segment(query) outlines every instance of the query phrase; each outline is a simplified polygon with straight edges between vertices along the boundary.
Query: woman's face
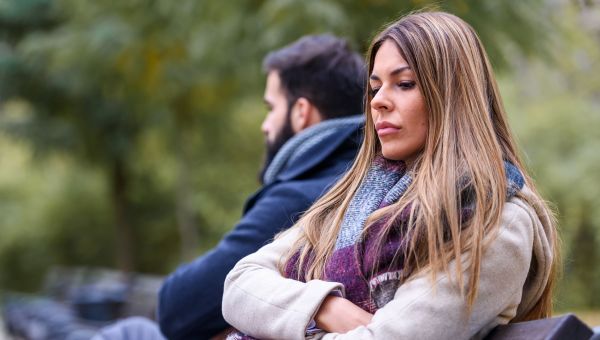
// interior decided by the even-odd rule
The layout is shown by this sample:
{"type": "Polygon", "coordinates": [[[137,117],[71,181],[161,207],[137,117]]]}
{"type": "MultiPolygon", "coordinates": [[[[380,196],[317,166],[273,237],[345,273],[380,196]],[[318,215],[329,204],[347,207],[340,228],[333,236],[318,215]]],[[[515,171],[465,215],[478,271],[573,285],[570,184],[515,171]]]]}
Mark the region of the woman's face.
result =
{"type": "Polygon", "coordinates": [[[370,103],[372,117],[381,146],[383,155],[387,159],[404,161],[410,163],[419,155],[424,146],[428,128],[428,118],[423,97],[419,88],[416,83],[416,76],[400,53],[394,42],[386,39],[378,50],[374,60],[373,70],[370,76],[370,86],[372,90],[372,99],[370,103]]]}

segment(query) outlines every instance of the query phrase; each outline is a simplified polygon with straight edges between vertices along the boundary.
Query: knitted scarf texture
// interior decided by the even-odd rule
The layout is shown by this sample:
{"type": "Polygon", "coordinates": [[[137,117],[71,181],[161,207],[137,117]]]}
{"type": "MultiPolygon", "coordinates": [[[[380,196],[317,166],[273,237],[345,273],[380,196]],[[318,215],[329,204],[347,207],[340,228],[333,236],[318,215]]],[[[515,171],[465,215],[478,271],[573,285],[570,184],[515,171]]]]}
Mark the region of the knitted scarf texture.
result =
{"type": "MultiPolygon", "coordinates": [[[[396,291],[400,285],[410,274],[410,268],[405,268],[403,256],[410,241],[402,227],[408,225],[409,213],[401,213],[386,236],[381,248],[377,242],[378,237],[388,221],[377,221],[365,233],[366,222],[369,216],[377,210],[394,204],[402,197],[412,182],[412,177],[402,161],[391,161],[380,156],[375,159],[366,176],[350,203],[342,221],[332,256],[325,265],[323,280],[342,283],[345,293],[344,297],[368,312],[373,313],[392,300],[396,291]]],[[[506,200],[508,200],[517,194],[524,185],[524,178],[518,169],[512,164],[504,162],[507,184],[506,200]]],[[[303,281],[304,273],[309,261],[305,261],[302,268],[298,272],[299,251],[287,261],[285,268],[284,277],[303,281]]],[[[460,213],[463,221],[472,216],[475,201],[462,199],[460,213]]],[[[252,339],[254,338],[238,333],[232,339],[252,339]]]]}
{"type": "MultiPolygon", "coordinates": [[[[399,286],[411,273],[410,268],[404,268],[404,254],[407,249],[410,239],[404,231],[409,219],[408,211],[401,213],[380,246],[377,241],[380,234],[388,221],[384,220],[378,221],[363,234],[367,219],[375,211],[395,203],[402,197],[412,182],[411,174],[401,161],[391,161],[379,156],[375,160],[358,190],[350,203],[342,221],[332,256],[325,265],[323,280],[342,283],[345,289],[345,298],[372,314],[393,299],[394,294],[399,286]]],[[[524,186],[524,180],[519,170],[510,163],[504,162],[507,181],[506,200],[512,197],[524,186]]],[[[308,264],[306,260],[299,274],[297,264],[299,252],[285,264],[285,277],[302,280],[304,276],[304,270],[308,264]]],[[[467,200],[462,203],[460,212],[463,221],[472,216],[475,202],[467,200]]]]}
{"type": "Polygon", "coordinates": [[[263,178],[264,186],[274,182],[279,174],[291,164],[311,151],[313,147],[320,144],[329,137],[339,133],[350,127],[358,125],[362,123],[364,119],[361,115],[330,119],[309,127],[295,135],[283,145],[272,160],[264,174],[263,178]]]}

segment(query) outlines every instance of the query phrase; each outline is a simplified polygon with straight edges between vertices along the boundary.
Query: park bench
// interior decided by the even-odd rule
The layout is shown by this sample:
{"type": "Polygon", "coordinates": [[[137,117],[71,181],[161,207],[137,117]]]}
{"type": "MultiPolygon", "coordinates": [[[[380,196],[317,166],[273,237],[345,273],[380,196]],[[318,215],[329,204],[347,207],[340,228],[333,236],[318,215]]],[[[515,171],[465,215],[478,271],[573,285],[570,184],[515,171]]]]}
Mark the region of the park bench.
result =
{"type": "Polygon", "coordinates": [[[600,335],[595,335],[591,329],[573,314],[568,314],[552,318],[501,325],[492,330],[485,340],[583,340],[593,339],[594,340],[600,340],[600,335]]]}
{"type": "MultiPolygon", "coordinates": [[[[14,293],[4,294],[3,315],[8,333],[26,339],[89,339],[99,328],[119,319],[132,316],[142,316],[154,320],[158,291],[162,282],[162,277],[144,275],[132,273],[128,274],[108,269],[76,267],[55,267],[50,270],[46,277],[41,294],[35,295],[14,293]]],[[[572,313],[554,318],[509,324],[496,327],[484,340],[553,340],[566,339],[573,340],[586,339],[600,340],[600,334],[593,334],[592,330],[572,313]]]]}

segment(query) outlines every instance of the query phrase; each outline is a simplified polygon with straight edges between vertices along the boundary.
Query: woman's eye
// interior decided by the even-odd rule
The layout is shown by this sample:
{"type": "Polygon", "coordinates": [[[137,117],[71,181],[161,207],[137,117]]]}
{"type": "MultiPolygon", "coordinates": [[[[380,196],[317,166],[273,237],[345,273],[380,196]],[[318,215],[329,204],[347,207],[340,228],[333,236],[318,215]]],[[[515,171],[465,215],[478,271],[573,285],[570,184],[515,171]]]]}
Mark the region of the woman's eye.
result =
{"type": "Polygon", "coordinates": [[[370,93],[372,98],[373,97],[377,94],[377,93],[379,90],[379,88],[371,88],[370,93]]]}
{"type": "Polygon", "coordinates": [[[403,90],[408,90],[412,89],[416,86],[416,82],[412,81],[405,81],[397,84],[397,86],[401,88],[403,90]]]}

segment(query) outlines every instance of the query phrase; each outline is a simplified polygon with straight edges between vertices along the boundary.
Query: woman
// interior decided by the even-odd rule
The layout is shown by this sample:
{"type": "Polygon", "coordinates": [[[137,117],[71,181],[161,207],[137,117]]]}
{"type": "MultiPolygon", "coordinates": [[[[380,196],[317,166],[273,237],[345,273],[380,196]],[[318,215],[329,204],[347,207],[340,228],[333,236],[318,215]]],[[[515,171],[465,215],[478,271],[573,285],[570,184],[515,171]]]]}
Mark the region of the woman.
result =
{"type": "Polygon", "coordinates": [[[368,54],[369,78],[364,141],[352,169],[289,230],[256,253],[241,260],[226,278],[223,308],[224,318],[242,332],[257,338],[302,338],[309,336],[327,339],[480,338],[498,324],[547,317],[551,312],[551,294],[557,262],[557,238],[552,213],[537,193],[518,156],[489,62],[475,31],[461,19],[447,13],[431,12],[408,15],[388,27],[374,39],[368,54]]]}

